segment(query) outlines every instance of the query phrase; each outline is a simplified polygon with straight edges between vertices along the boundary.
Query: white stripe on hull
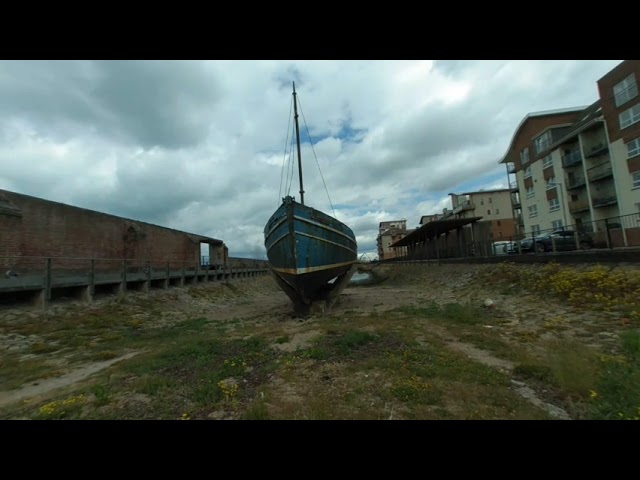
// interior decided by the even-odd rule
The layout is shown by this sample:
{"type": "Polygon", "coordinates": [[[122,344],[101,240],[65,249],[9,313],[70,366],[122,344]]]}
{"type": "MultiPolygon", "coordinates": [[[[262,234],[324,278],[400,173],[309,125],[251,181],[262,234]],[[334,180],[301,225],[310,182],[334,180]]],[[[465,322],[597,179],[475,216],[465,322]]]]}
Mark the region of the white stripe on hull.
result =
{"type": "Polygon", "coordinates": [[[281,273],[285,273],[294,275],[298,275],[336,268],[343,266],[351,265],[355,263],[355,259],[354,261],[345,262],[334,264],[322,266],[301,268],[294,269],[288,268],[281,268],[271,267],[273,270],[281,273]]]}

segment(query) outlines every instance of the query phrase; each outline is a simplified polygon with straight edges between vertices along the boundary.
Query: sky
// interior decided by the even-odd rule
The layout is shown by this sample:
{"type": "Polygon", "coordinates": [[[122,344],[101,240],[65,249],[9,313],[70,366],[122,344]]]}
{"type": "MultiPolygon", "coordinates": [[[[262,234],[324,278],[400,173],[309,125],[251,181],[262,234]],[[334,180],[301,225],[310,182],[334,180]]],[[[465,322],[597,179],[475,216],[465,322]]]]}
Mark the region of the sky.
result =
{"type": "Polygon", "coordinates": [[[305,203],[336,217],[356,233],[359,254],[375,258],[378,225],[381,221],[406,219],[408,228],[416,228],[422,215],[440,212],[451,203],[447,194],[507,186],[505,166],[499,164],[521,119],[530,112],[589,105],[598,99],[597,81],[622,60],[511,60],[271,61],[135,61],[0,61],[0,188],[224,240],[232,257],[266,258],[263,228],[287,191],[299,199],[297,165],[290,165],[290,115],[293,80],[302,109],[300,116],[305,203]]]}

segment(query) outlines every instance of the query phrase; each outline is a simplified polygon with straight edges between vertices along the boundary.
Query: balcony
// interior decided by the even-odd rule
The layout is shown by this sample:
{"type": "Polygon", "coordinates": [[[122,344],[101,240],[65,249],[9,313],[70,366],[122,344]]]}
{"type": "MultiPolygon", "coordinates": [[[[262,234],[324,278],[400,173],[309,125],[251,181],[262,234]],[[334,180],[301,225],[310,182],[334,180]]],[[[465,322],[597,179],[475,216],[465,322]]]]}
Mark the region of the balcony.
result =
{"type": "Polygon", "coordinates": [[[604,144],[599,144],[601,145],[594,146],[589,153],[585,155],[585,158],[591,158],[600,156],[605,154],[608,153],[609,149],[608,145],[604,144]]]}
{"type": "Polygon", "coordinates": [[[516,168],[515,164],[511,163],[508,163],[507,166],[507,170],[508,174],[515,174],[516,172],[516,168]]]}
{"type": "Polygon", "coordinates": [[[458,204],[453,210],[452,214],[457,214],[464,211],[470,210],[474,210],[475,208],[475,204],[468,200],[458,204]]]}
{"type": "Polygon", "coordinates": [[[607,162],[601,164],[591,168],[586,172],[590,182],[607,178],[612,176],[612,168],[611,163],[607,161],[607,162]]]}
{"type": "Polygon", "coordinates": [[[511,182],[510,182],[509,186],[511,190],[517,190],[519,189],[517,181],[513,181],[511,182]]]}
{"type": "Polygon", "coordinates": [[[580,152],[581,151],[575,151],[568,154],[563,157],[563,166],[566,167],[579,164],[582,160],[582,156],[580,152]]]}
{"type": "Polygon", "coordinates": [[[572,177],[567,179],[565,184],[566,184],[567,189],[574,189],[582,187],[584,187],[586,184],[585,178],[581,177],[572,177]]]}
{"type": "Polygon", "coordinates": [[[572,213],[576,213],[582,211],[589,210],[589,204],[588,200],[583,200],[569,201],[569,211],[572,213]]]}
{"type": "Polygon", "coordinates": [[[617,204],[617,197],[614,195],[609,196],[597,197],[592,199],[593,207],[596,208],[600,208],[612,205],[617,204]]]}

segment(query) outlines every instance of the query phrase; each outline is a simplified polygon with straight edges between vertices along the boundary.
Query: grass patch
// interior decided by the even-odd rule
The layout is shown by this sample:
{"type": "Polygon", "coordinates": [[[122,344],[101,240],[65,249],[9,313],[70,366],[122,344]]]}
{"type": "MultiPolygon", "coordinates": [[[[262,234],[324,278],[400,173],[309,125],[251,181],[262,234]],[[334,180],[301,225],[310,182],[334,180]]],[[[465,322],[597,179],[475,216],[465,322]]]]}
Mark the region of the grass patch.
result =
{"type": "Polygon", "coordinates": [[[404,307],[400,307],[397,311],[409,316],[424,318],[428,318],[461,324],[473,325],[485,322],[488,317],[486,310],[482,307],[474,304],[473,302],[461,303],[448,303],[441,306],[432,301],[426,304],[404,307]]]}
{"type": "Polygon", "coordinates": [[[5,357],[0,359],[0,390],[6,391],[18,388],[24,384],[43,378],[55,370],[54,368],[46,364],[44,359],[37,358],[20,361],[15,357],[5,357]]]}
{"type": "Polygon", "coordinates": [[[242,416],[243,420],[268,420],[269,416],[268,407],[264,401],[260,400],[255,402],[248,407],[242,416]]]}
{"type": "Polygon", "coordinates": [[[601,355],[599,359],[601,374],[595,387],[590,393],[591,402],[589,406],[588,417],[594,419],[609,419],[640,420],[640,330],[631,330],[623,333],[621,340],[622,347],[620,355],[613,356],[601,355]]]}

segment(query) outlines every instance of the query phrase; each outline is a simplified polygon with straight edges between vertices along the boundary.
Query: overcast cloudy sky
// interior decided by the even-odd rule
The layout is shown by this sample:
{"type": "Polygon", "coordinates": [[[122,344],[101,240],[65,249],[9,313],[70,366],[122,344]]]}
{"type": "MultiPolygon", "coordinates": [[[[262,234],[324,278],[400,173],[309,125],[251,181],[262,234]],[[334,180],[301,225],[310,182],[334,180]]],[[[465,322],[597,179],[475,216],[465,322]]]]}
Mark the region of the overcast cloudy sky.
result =
{"type": "MultiPolygon", "coordinates": [[[[234,256],[264,258],[263,227],[284,195],[280,190],[291,99],[291,81],[295,80],[303,112],[337,217],[356,232],[360,253],[374,252],[378,222],[406,217],[411,228],[417,225],[421,215],[439,212],[448,205],[448,193],[506,185],[505,168],[497,163],[507,148],[518,122],[529,112],[592,104],[598,97],[596,81],[621,60],[565,61],[437,61],[0,61],[0,188],[223,239],[234,256]]],[[[331,209],[307,136],[303,130],[303,160],[306,203],[331,214],[331,209]]],[[[291,192],[299,198],[296,171],[291,192]]]]}

